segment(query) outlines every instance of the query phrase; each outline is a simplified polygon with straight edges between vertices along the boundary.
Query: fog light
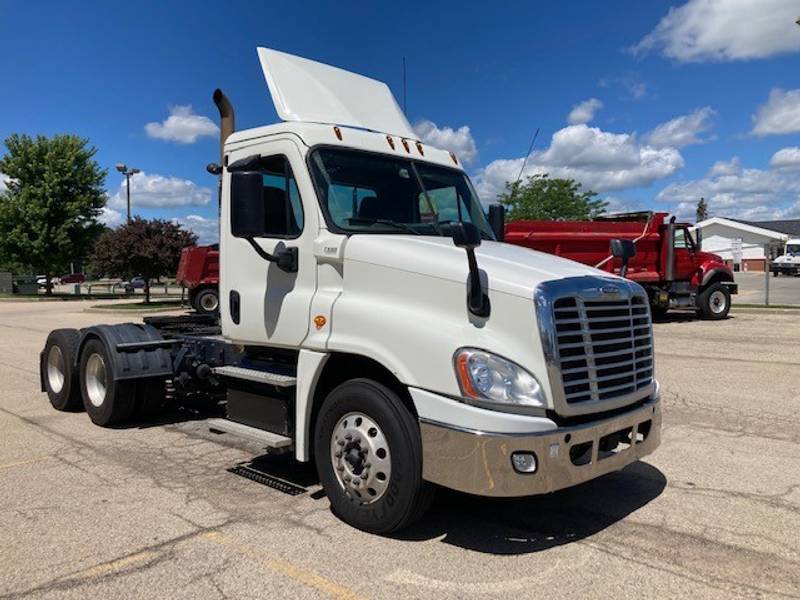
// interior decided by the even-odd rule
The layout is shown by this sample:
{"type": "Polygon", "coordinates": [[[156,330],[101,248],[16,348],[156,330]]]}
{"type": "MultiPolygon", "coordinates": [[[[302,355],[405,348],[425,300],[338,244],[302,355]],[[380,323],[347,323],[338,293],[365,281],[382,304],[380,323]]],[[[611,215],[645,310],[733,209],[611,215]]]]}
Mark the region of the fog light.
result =
{"type": "Polygon", "coordinates": [[[512,465],[515,471],[519,473],[527,473],[525,474],[535,473],[537,466],[537,462],[536,455],[531,452],[514,452],[511,457],[512,465]]]}

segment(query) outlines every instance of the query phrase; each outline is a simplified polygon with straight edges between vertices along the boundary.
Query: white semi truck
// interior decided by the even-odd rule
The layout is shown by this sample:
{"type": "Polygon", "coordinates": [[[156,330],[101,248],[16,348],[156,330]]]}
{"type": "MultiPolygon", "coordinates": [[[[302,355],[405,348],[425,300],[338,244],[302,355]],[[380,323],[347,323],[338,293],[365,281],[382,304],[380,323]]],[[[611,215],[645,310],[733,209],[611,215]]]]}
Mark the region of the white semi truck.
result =
{"type": "MultiPolygon", "coordinates": [[[[235,132],[233,107],[219,89],[213,94],[221,116],[221,164],[208,166],[220,179],[220,315],[149,318],[144,322],[52,331],[40,356],[41,387],[57,410],[84,407],[94,423],[106,427],[126,420],[169,390],[186,402],[207,396],[225,398],[227,418],[209,423],[213,429],[247,437],[276,452],[290,452],[298,462],[313,460],[335,515],[356,527],[379,534],[398,530],[423,514],[437,485],[484,496],[505,497],[540,494],[575,485],[619,469],[652,452],[659,445],[661,420],[659,389],[654,376],[653,336],[647,295],[638,284],[568,260],[503,243],[503,212],[495,205],[487,217],[456,155],[420,142],[384,83],[315,62],[260,47],[257,52],[281,123],[235,132]]],[[[614,244],[616,255],[628,255],[628,244],[614,244]]]]}
{"type": "Polygon", "coordinates": [[[790,275],[796,275],[800,274],[800,238],[788,239],[785,246],[783,254],[774,259],[770,264],[770,269],[776,278],[779,274],[790,275]]]}

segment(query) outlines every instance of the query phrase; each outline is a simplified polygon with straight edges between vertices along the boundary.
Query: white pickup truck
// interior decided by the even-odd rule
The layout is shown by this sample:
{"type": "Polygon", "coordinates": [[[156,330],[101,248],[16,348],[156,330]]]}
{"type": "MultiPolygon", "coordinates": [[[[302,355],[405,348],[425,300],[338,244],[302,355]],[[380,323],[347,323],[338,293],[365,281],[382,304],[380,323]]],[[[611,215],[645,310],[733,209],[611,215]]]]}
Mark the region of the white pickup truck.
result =
{"type": "Polygon", "coordinates": [[[800,274],[800,237],[793,239],[788,239],[785,246],[783,254],[773,260],[770,264],[770,269],[776,278],[779,274],[790,275],[796,275],[800,274]]]}
{"type": "Polygon", "coordinates": [[[504,214],[496,205],[486,214],[456,155],[421,143],[384,83],[316,62],[259,47],[258,54],[281,123],[235,132],[232,106],[219,89],[213,94],[221,115],[221,165],[208,165],[220,178],[220,317],[188,316],[52,331],[40,358],[41,385],[56,409],[85,408],[93,422],[105,427],[125,420],[163,396],[165,387],[185,402],[208,395],[226,400],[227,418],[209,423],[212,428],[249,438],[276,452],[291,452],[298,462],[314,460],[334,513],[357,528],[380,533],[398,531],[423,513],[437,485],[484,496],[507,497],[548,493],[618,470],[652,452],[660,444],[660,392],[654,376],[653,336],[647,295],[638,284],[565,259],[502,243],[504,214]]]}

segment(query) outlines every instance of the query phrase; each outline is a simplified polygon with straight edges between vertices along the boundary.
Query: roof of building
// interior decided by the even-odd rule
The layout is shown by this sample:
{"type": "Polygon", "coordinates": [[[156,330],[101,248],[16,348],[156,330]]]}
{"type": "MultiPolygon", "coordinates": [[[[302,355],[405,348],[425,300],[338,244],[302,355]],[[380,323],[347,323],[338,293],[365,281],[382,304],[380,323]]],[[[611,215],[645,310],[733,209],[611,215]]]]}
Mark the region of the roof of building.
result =
{"type": "Polygon", "coordinates": [[[694,228],[703,228],[713,224],[721,225],[758,235],[775,240],[785,240],[788,234],[773,229],[769,229],[756,224],[738,220],[721,217],[711,217],[696,224],[694,228]]]}
{"type": "Polygon", "coordinates": [[[749,225],[785,234],[794,237],[800,237],[800,219],[777,220],[769,221],[746,221],[737,219],[736,221],[749,225]]]}

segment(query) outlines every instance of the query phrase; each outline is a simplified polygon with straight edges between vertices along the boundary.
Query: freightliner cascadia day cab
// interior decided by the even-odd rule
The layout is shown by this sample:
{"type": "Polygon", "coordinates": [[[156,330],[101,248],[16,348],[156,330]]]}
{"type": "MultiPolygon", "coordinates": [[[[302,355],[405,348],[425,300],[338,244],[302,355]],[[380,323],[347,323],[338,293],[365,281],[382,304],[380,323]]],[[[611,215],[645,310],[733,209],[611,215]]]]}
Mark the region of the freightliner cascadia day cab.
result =
{"type": "Polygon", "coordinates": [[[218,89],[214,97],[221,114],[221,165],[208,165],[220,178],[220,320],[208,315],[150,318],[143,322],[53,331],[40,357],[42,387],[57,410],[83,406],[95,423],[105,427],[131,418],[136,411],[159,402],[165,386],[181,401],[211,396],[225,399],[227,416],[209,424],[213,429],[247,437],[274,451],[291,453],[297,461],[314,461],[334,513],[353,526],[379,534],[398,530],[423,514],[437,485],[483,496],[508,497],[548,493],[618,470],[655,450],[660,440],[660,396],[654,374],[652,329],[647,295],[638,284],[569,260],[495,241],[503,231],[502,214],[491,208],[487,217],[456,155],[421,143],[384,83],[308,60],[260,47],[258,54],[281,123],[234,133],[232,105],[218,89]]]}

